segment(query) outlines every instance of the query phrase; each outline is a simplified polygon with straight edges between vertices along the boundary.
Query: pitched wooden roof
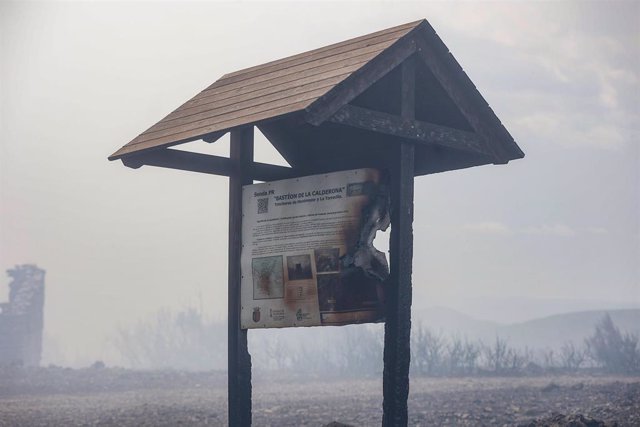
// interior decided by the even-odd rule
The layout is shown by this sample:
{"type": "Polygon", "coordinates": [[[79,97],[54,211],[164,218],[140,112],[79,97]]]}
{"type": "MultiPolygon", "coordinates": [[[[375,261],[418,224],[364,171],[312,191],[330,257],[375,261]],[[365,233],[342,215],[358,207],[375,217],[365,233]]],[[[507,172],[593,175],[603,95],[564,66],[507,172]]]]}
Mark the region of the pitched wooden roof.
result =
{"type": "Polygon", "coordinates": [[[198,139],[236,127],[260,122],[306,109],[378,55],[395,44],[426,20],[420,20],[271,62],[225,75],[110,156],[110,160],[153,148],[166,147],[198,139]]]}

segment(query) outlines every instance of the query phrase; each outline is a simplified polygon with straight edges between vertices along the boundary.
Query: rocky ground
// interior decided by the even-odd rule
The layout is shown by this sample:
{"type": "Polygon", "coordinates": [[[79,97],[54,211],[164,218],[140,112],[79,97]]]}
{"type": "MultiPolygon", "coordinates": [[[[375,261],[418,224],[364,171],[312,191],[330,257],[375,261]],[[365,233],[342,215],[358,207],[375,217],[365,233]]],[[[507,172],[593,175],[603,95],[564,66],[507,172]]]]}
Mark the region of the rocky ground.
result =
{"type": "MultiPolygon", "coordinates": [[[[76,425],[119,426],[226,425],[226,381],[224,372],[188,373],[171,371],[145,372],[99,368],[79,370],[52,368],[30,370],[0,368],[0,426],[72,426],[76,425]]],[[[409,402],[410,425],[441,425],[464,426],[490,425],[541,426],[546,425],[569,426],[640,426],[640,377],[570,376],[502,378],[412,378],[409,402]]],[[[259,426],[324,426],[333,421],[354,426],[371,426],[381,424],[382,379],[354,379],[296,380],[279,376],[255,376],[253,386],[253,424],[259,426]]]]}

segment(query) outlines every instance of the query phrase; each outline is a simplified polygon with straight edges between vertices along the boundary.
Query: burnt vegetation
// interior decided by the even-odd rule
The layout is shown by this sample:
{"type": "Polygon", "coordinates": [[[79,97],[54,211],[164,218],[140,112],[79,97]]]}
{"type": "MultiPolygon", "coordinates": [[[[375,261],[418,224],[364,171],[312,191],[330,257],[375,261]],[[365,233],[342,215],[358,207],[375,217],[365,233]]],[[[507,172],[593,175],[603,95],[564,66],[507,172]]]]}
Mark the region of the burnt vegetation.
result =
{"type": "MultiPolygon", "coordinates": [[[[559,348],[534,348],[512,346],[508,339],[498,336],[492,341],[485,342],[458,335],[449,335],[426,328],[422,322],[413,323],[411,339],[411,375],[439,377],[484,376],[512,376],[562,374],[580,372],[602,372],[627,375],[640,374],[640,347],[637,334],[621,332],[607,313],[594,325],[593,332],[582,342],[567,341],[559,348]]],[[[257,373],[279,372],[294,376],[331,377],[377,377],[382,373],[383,329],[378,325],[361,325],[339,328],[315,328],[310,331],[303,328],[285,331],[258,331],[250,336],[252,363],[257,373]]],[[[119,331],[114,341],[126,366],[139,369],[223,370],[226,366],[226,325],[222,322],[206,320],[196,309],[189,308],[177,313],[162,311],[155,317],[119,331]]]]}
{"type": "Polygon", "coordinates": [[[640,372],[640,350],[638,336],[630,333],[623,333],[617,328],[608,314],[596,325],[593,335],[586,340],[586,352],[595,363],[599,366],[610,372],[616,373],[631,374],[640,372]]]}

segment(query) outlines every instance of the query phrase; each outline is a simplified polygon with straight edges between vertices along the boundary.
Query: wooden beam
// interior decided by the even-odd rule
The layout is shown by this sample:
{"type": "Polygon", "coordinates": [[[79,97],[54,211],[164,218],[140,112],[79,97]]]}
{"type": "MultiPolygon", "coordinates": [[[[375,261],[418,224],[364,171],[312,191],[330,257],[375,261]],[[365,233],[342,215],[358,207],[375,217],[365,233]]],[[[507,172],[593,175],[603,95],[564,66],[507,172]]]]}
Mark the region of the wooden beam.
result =
{"type": "MultiPolygon", "coordinates": [[[[391,269],[385,292],[385,309],[386,315],[385,324],[383,386],[383,419],[381,424],[385,427],[406,426],[408,422],[408,408],[410,353],[412,283],[411,283],[413,244],[412,224],[413,220],[413,191],[415,160],[415,146],[403,141],[399,146],[394,147],[391,168],[391,226],[390,247],[391,269]]],[[[415,62],[411,58],[401,64],[400,98],[400,115],[403,120],[415,121],[415,62]]]]}
{"type": "Polygon", "coordinates": [[[416,49],[415,42],[409,37],[405,36],[377,56],[313,103],[307,108],[306,121],[316,127],[335,114],[340,108],[354,99],[373,84],[392,70],[414,53],[416,49]]]}
{"type": "MultiPolygon", "coordinates": [[[[417,53],[453,101],[473,129],[483,137],[482,145],[485,151],[490,152],[496,164],[504,164],[513,158],[498,141],[507,141],[514,145],[513,140],[463,70],[444,45],[431,27],[424,24],[425,31],[432,33],[430,38],[440,42],[427,42],[424,38],[416,37],[417,53]],[[488,126],[487,122],[492,122],[493,126],[488,126]]],[[[515,158],[525,156],[518,147],[515,158]]]]}
{"type": "Polygon", "coordinates": [[[208,143],[214,143],[227,133],[228,131],[224,130],[224,131],[213,132],[202,137],[202,140],[208,143]]]}
{"type": "Polygon", "coordinates": [[[230,176],[232,162],[227,158],[172,149],[159,149],[120,158],[125,166],[136,169],[144,165],[160,167],[211,174],[223,176],[230,176]]]}
{"type": "Polygon", "coordinates": [[[487,156],[492,155],[484,149],[482,137],[473,133],[420,121],[412,120],[386,113],[375,111],[352,105],[345,105],[333,116],[328,120],[331,122],[408,139],[428,145],[437,145],[449,148],[466,151],[487,156]]]}
{"type": "Polygon", "coordinates": [[[416,91],[415,86],[415,54],[405,60],[401,65],[401,71],[400,92],[401,96],[400,109],[400,115],[403,119],[410,120],[415,120],[415,95],[416,91]]]}
{"type": "Polygon", "coordinates": [[[229,425],[243,427],[251,425],[252,396],[251,375],[251,358],[248,350],[247,335],[247,330],[241,329],[240,317],[241,309],[241,265],[240,261],[242,248],[242,186],[253,182],[247,172],[249,164],[253,162],[254,148],[254,130],[253,126],[246,128],[240,128],[231,131],[230,159],[232,163],[232,168],[229,183],[229,228],[228,277],[228,416],[229,425]]]}
{"type": "Polygon", "coordinates": [[[385,307],[386,311],[384,347],[383,396],[383,426],[406,426],[408,422],[407,402],[409,391],[410,344],[412,288],[411,278],[412,274],[413,240],[412,225],[413,219],[414,157],[414,144],[403,142],[397,146],[392,160],[391,173],[391,225],[390,248],[390,275],[385,287],[385,307]]]}
{"type": "MultiPolygon", "coordinates": [[[[232,169],[233,161],[228,158],[217,156],[172,149],[160,149],[121,158],[125,166],[136,169],[144,165],[168,168],[216,175],[225,176],[230,176],[232,169]]],[[[300,172],[292,168],[275,165],[256,162],[251,162],[244,166],[252,178],[261,181],[271,181],[301,176],[300,172]]]]}
{"type": "Polygon", "coordinates": [[[296,160],[295,150],[291,150],[294,144],[290,144],[291,138],[288,136],[286,131],[287,127],[293,128],[296,124],[291,118],[285,121],[264,123],[257,126],[260,131],[285,160],[291,164],[295,164],[296,160]],[[290,119],[293,123],[288,123],[290,119]]]}

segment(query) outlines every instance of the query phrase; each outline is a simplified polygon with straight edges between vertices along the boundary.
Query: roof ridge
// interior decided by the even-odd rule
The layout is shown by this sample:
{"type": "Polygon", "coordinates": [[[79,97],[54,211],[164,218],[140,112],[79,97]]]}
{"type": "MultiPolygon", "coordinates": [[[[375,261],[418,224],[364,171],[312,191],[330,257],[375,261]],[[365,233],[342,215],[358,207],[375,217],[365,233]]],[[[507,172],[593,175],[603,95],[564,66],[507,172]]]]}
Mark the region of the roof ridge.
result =
{"type": "Polygon", "coordinates": [[[397,38],[402,37],[426,20],[427,19],[423,19],[380,30],[367,34],[327,45],[288,56],[245,68],[229,73],[224,74],[218,81],[222,81],[231,77],[245,73],[254,70],[288,62],[295,59],[313,55],[313,54],[332,50],[339,46],[344,46],[380,36],[406,30],[406,33],[397,38]]]}

